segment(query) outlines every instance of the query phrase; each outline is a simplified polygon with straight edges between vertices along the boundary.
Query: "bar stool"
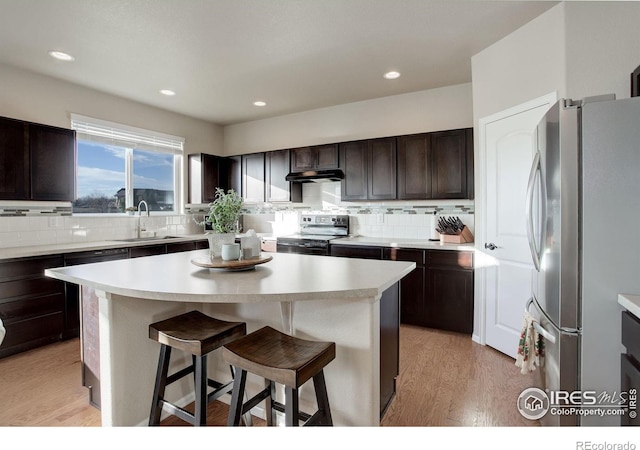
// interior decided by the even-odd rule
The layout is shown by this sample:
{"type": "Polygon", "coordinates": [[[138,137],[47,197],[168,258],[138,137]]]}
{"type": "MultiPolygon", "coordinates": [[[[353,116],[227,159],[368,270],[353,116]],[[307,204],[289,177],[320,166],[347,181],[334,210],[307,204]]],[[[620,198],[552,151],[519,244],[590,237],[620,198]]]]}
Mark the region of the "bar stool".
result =
{"type": "Polygon", "coordinates": [[[335,342],[316,342],[292,337],[267,326],[223,346],[222,358],[235,368],[236,373],[227,426],[239,426],[241,416],[262,401],[266,399],[266,410],[267,426],[275,425],[275,410],[285,413],[285,426],[298,426],[300,420],[305,421],[303,425],[332,425],[332,421],[323,370],[325,366],[335,358],[335,342]],[[298,388],[312,377],[319,409],[312,415],[299,411],[298,388]],[[264,377],[266,388],[243,403],[247,372],[264,377]],[[275,383],[283,384],[285,388],[285,404],[275,401],[275,383]]]}
{"type": "MultiPolygon", "coordinates": [[[[207,374],[207,355],[221,346],[246,335],[246,322],[228,322],[216,319],[196,310],[164,320],[149,325],[149,338],[161,344],[160,353],[149,421],[150,426],[159,425],[161,413],[164,410],[195,426],[205,426],[207,405],[232,389],[233,381],[223,384],[209,378],[207,374]],[[195,413],[193,414],[178,406],[164,399],[166,386],[186,376],[193,373],[195,388],[195,413]],[[192,355],[191,365],[168,376],[171,351],[176,348],[192,355]],[[213,387],[213,391],[207,395],[208,387],[213,387]]],[[[231,374],[235,379],[233,368],[231,368],[231,374]]]]}

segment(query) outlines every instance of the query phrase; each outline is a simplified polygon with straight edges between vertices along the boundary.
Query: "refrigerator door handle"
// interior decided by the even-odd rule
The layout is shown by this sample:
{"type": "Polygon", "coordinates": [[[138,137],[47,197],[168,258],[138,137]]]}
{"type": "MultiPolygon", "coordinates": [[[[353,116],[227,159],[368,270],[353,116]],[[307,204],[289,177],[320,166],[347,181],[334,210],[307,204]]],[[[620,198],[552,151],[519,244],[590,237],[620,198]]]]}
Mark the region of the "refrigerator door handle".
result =
{"type": "MultiPolygon", "coordinates": [[[[577,328],[559,327],[549,316],[539,304],[534,295],[526,302],[526,311],[530,312],[530,308],[532,304],[535,305],[536,309],[542,314],[553,328],[557,330],[560,334],[564,335],[573,336],[581,336],[581,328],[577,328]]],[[[544,332],[548,333],[545,329],[544,332]]]]}
{"type": "Polygon", "coordinates": [[[527,186],[527,199],[525,207],[525,214],[527,225],[527,235],[530,249],[533,261],[536,271],[540,272],[542,255],[543,250],[542,246],[545,240],[546,222],[546,188],[543,176],[540,152],[536,152],[532,165],[527,186]],[[534,192],[537,177],[540,185],[540,213],[544,219],[540,221],[541,225],[541,241],[538,245],[535,238],[534,221],[533,214],[534,192]],[[535,176],[539,173],[539,177],[535,176]]]}

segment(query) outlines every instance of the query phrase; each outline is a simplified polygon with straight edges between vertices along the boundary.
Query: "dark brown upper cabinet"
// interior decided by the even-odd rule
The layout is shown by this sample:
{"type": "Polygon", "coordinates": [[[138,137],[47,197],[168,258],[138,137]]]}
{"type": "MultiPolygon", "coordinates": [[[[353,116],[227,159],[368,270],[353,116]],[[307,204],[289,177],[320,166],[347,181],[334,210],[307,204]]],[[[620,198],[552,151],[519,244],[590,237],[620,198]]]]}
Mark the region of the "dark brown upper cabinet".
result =
{"type": "Polygon", "coordinates": [[[76,161],[76,142],[74,130],[66,129],[5,118],[0,118],[0,199],[15,200],[75,201],[76,161]]]}
{"type": "Polygon", "coordinates": [[[322,145],[298,148],[291,150],[291,172],[302,172],[310,170],[320,170],[335,169],[339,167],[338,148],[338,144],[330,144],[326,145],[322,145]]]}
{"type": "Polygon", "coordinates": [[[396,198],[396,137],[349,142],[339,145],[340,165],[345,174],[342,184],[341,200],[383,200],[396,198]]]}
{"type": "Polygon", "coordinates": [[[286,175],[290,172],[291,153],[290,150],[279,150],[277,151],[271,151],[266,153],[266,181],[265,185],[267,202],[302,202],[302,183],[293,183],[285,180],[286,175]]]}
{"type": "Polygon", "coordinates": [[[208,154],[200,154],[190,154],[188,158],[189,168],[188,172],[189,176],[189,182],[188,203],[195,203],[195,204],[212,202],[215,198],[215,193],[217,186],[226,191],[230,188],[229,183],[230,161],[226,158],[208,154]]]}
{"type": "Polygon", "coordinates": [[[398,137],[398,199],[470,199],[474,198],[473,187],[474,183],[473,150],[473,135],[472,128],[402,136],[398,137]]]}
{"type": "Polygon", "coordinates": [[[409,135],[397,137],[397,163],[398,171],[397,175],[398,187],[398,199],[432,199],[431,170],[432,165],[431,160],[431,136],[428,132],[421,134],[409,135]]]}
{"type": "Polygon", "coordinates": [[[0,198],[6,200],[18,200],[29,199],[30,194],[29,181],[30,176],[29,157],[29,149],[28,124],[23,122],[11,119],[0,118],[0,198]]]}
{"type": "Polygon", "coordinates": [[[265,201],[265,183],[266,179],[265,172],[265,152],[242,155],[242,195],[245,202],[256,203],[265,201]]]}
{"type": "Polygon", "coordinates": [[[467,145],[467,137],[468,133],[466,129],[453,130],[431,133],[432,171],[432,198],[437,199],[460,199],[469,198],[467,187],[468,183],[467,155],[468,149],[473,147],[467,145]]]}

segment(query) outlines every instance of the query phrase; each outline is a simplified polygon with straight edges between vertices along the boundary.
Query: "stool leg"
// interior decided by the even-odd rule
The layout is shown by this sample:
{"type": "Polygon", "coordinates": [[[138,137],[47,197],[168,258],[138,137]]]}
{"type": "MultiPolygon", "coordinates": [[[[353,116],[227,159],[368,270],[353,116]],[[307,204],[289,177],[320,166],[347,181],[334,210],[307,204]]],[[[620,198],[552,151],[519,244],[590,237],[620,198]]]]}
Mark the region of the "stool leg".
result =
{"type": "MultiPolygon", "coordinates": [[[[242,422],[245,426],[249,427],[253,426],[252,416],[249,410],[248,412],[243,415],[242,416],[242,422]]],[[[230,365],[231,366],[229,366],[232,378],[233,379],[235,380],[235,371],[234,367],[230,365]]],[[[248,399],[248,397],[246,391],[244,393],[243,400],[245,403],[248,399]]]]}
{"type": "Polygon", "coordinates": [[[333,426],[326,386],[323,370],[322,370],[313,377],[314,388],[315,390],[318,407],[318,409],[323,411],[323,418],[321,422],[322,425],[333,426]]]}
{"type": "Polygon", "coordinates": [[[202,356],[195,357],[195,426],[206,426],[207,404],[207,355],[202,356]]]}
{"type": "Polygon", "coordinates": [[[265,379],[265,387],[269,388],[270,394],[265,400],[265,414],[266,418],[267,426],[275,426],[277,420],[276,411],[273,407],[273,403],[276,395],[275,384],[273,381],[265,379]]]}
{"type": "Polygon", "coordinates": [[[240,418],[242,414],[243,404],[243,397],[245,388],[247,373],[245,370],[240,370],[239,375],[236,368],[236,375],[234,378],[234,382],[227,424],[227,426],[238,426],[240,423],[240,418]]]}
{"type": "Polygon", "coordinates": [[[298,390],[287,386],[285,386],[285,426],[299,426],[299,407],[298,390]]]}
{"type": "Polygon", "coordinates": [[[171,352],[171,348],[165,345],[161,345],[160,350],[157,372],[154,388],[151,410],[149,420],[149,426],[159,425],[162,409],[161,402],[164,398],[171,352]]]}

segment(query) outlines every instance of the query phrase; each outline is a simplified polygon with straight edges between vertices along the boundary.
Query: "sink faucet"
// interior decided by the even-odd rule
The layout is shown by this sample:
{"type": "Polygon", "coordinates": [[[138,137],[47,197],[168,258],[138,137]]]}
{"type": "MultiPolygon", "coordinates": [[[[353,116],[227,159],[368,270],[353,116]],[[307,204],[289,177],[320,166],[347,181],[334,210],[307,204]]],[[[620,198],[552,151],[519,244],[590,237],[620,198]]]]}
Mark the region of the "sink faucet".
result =
{"type": "Polygon", "coordinates": [[[147,202],[143,200],[141,200],[138,205],[138,209],[137,207],[139,213],[138,217],[137,230],[137,237],[140,238],[141,236],[141,232],[147,230],[141,222],[142,211],[141,210],[142,205],[144,205],[147,217],[151,216],[150,215],[147,202]]]}

